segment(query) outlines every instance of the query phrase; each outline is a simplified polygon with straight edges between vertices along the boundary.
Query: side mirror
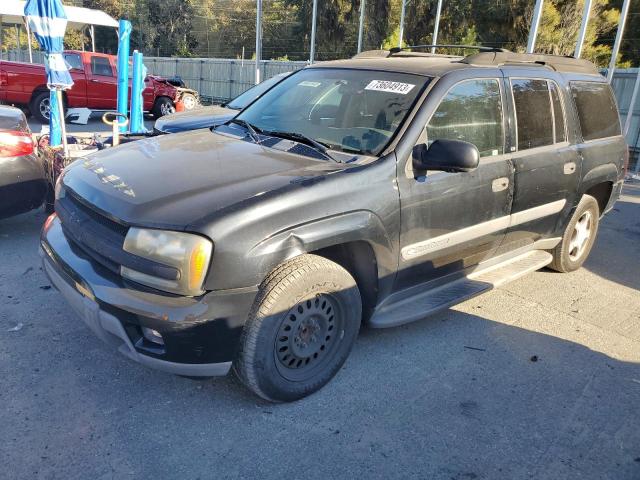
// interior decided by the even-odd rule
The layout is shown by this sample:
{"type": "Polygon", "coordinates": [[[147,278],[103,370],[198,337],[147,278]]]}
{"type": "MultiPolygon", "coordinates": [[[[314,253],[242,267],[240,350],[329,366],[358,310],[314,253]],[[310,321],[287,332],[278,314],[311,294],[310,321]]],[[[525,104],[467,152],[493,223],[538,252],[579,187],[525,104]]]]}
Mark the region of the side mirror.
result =
{"type": "Polygon", "coordinates": [[[425,144],[414,146],[412,163],[414,170],[420,171],[433,170],[451,172],[467,172],[473,170],[478,167],[480,155],[476,146],[470,143],[458,140],[437,139],[433,142],[428,149],[425,144]]]}

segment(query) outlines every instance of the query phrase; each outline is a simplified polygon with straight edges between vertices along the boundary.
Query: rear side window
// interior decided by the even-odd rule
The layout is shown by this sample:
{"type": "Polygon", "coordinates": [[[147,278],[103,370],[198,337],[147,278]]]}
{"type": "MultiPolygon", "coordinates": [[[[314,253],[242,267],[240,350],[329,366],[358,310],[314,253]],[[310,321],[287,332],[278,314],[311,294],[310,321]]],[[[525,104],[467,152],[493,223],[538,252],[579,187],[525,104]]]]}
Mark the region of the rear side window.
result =
{"type": "Polygon", "coordinates": [[[571,82],[570,85],[573,98],[577,108],[582,135],[585,141],[619,135],[621,133],[619,117],[612,92],[608,84],[592,82],[571,82]]]}
{"type": "Polygon", "coordinates": [[[108,58],[103,57],[93,56],[91,59],[91,68],[92,74],[96,75],[109,76],[113,76],[113,72],[108,58]]]}
{"type": "Polygon", "coordinates": [[[516,114],[518,150],[522,150],[554,144],[554,125],[549,87],[547,80],[525,79],[512,79],[511,82],[516,114]]]}
{"type": "Polygon", "coordinates": [[[498,81],[494,79],[476,79],[462,82],[452,88],[444,98],[435,112],[426,128],[428,145],[438,139],[448,139],[465,141],[475,145],[482,156],[498,155],[504,153],[503,116],[500,88],[498,81]]]}

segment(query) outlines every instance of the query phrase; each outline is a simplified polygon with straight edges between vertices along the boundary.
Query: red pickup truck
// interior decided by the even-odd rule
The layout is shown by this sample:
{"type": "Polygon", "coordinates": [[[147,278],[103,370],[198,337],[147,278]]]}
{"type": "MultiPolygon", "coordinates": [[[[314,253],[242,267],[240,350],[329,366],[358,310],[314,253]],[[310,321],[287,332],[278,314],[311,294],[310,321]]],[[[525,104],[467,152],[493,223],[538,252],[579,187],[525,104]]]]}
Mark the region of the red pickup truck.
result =
{"type": "MultiPolygon", "coordinates": [[[[115,110],[117,102],[117,78],[116,71],[117,59],[114,55],[69,50],[64,52],[64,58],[69,65],[74,84],[72,88],[64,92],[65,108],[88,108],[94,110],[115,110]]],[[[43,123],[47,123],[49,118],[49,92],[46,85],[45,70],[43,65],[18,62],[0,61],[0,103],[9,104],[27,108],[33,116],[43,123]]],[[[149,75],[145,80],[145,88],[143,92],[143,109],[157,117],[174,112],[174,103],[178,94],[178,89],[163,78],[149,75]]]]}

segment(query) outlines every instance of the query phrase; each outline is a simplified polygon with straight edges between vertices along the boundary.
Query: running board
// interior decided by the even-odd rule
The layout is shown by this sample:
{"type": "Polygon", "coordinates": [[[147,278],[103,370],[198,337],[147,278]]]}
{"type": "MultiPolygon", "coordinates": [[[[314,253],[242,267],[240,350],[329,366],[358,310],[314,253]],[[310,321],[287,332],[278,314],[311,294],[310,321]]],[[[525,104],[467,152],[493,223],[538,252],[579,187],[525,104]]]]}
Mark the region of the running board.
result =
{"type": "Polygon", "coordinates": [[[533,250],[503,262],[483,269],[481,265],[472,273],[464,277],[432,289],[418,295],[403,299],[388,305],[380,305],[369,322],[370,326],[374,328],[386,328],[400,325],[418,320],[446,309],[454,305],[512,281],[541,268],[551,263],[553,257],[550,253],[539,250],[533,250]]]}

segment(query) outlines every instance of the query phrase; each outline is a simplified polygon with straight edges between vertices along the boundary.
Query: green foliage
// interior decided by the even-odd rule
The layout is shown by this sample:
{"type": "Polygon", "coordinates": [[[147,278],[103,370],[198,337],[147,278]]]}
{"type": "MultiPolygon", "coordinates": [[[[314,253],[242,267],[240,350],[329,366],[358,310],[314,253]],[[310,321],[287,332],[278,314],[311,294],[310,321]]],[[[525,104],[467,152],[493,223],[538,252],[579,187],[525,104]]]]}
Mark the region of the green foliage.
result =
{"type": "MultiPolygon", "coordinates": [[[[103,10],[116,18],[127,18],[133,23],[132,46],[149,55],[242,58],[249,58],[255,54],[255,28],[256,0],[65,0],[65,3],[103,10]]],[[[535,1],[531,0],[444,0],[437,43],[476,44],[504,47],[517,51],[525,51],[535,1]]],[[[312,9],[312,0],[263,0],[263,59],[307,60],[309,56],[312,9]]],[[[316,45],[316,59],[323,60],[349,57],[356,53],[360,7],[362,0],[319,0],[316,45]]],[[[546,0],[536,47],[536,51],[572,55],[585,0],[546,0]]],[[[582,56],[602,66],[608,64],[623,0],[594,0],[582,56]]],[[[398,46],[401,0],[366,0],[364,34],[364,49],[389,48],[398,46]]],[[[403,45],[431,44],[437,4],[437,0],[407,0],[403,45]]],[[[629,18],[618,66],[640,63],[640,24],[637,20],[640,9],[640,0],[632,0],[629,18]]],[[[117,53],[117,38],[112,29],[96,27],[96,44],[100,52],[117,53]]],[[[89,38],[80,32],[68,30],[65,40],[68,47],[79,48],[89,45],[89,38]]],[[[11,28],[4,28],[2,49],[15,48],[15,34],[11,28]]]]}

